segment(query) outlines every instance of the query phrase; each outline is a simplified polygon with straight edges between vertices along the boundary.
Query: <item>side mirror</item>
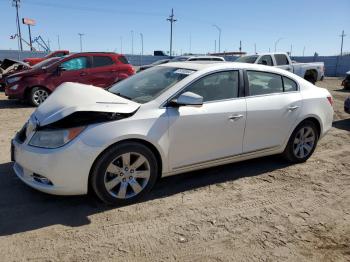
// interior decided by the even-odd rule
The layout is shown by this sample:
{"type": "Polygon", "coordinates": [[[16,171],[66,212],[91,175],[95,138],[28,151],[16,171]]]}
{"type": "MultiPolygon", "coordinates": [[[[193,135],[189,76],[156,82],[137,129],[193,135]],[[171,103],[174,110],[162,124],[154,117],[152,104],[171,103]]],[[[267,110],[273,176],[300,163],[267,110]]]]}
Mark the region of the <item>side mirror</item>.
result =
{"type": "Polygon", "coordinates": [[[66,71],[66,68],[62,67],[64,66],[59,65],[57,68],[57,73],[60,74],[61,72],[66,71]]]}
{"type": "Polygon", "coordinates": [[[182,94],[176,99],[173,99],[170,103],[170,105],[178,106],[202,106],[203,104],[203,97],[197,94],[190,92],[186,92],[182,94]]]}

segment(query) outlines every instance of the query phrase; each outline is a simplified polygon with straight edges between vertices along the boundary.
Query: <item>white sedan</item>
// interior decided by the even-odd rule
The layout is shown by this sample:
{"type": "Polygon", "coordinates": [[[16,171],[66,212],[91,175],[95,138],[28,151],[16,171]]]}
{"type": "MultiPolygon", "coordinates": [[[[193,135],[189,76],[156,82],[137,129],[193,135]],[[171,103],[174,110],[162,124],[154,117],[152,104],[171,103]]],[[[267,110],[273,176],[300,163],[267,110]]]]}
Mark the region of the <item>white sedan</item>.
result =
{"type": "Polygon", "coordinates": [[[304,162],[312,155],[319,139],[323,137],[331,127],[333,118],[332,97],[326,89],[320,88],[293,74],[277,68],[239,63],[216,63],[185,62],[160,65],[135,75],[113,86],[107,91],[100,88],[76,83],[66,83],[61,85],[33,114],[12,142],[12,157],[15,173],[27,185],[44,192],[60,195],[71,195],[86,194],[90,188],[105,202],[115,204],[125,204],[136,201],[151,190],[158,178],[194,170],[275,154],[283,154],[286,159],[295,163],[304,162]]]}

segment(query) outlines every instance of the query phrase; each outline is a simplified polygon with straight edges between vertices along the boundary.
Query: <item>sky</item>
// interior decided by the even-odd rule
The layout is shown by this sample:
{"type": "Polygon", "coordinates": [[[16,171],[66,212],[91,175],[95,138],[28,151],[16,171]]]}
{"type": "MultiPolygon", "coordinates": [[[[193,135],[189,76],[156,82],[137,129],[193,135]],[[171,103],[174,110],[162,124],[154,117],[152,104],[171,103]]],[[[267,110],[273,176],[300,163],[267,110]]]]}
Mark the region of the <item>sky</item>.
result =
{"type": "MultiPolygon", "coordinates": [[[[312,55],[316,52],[320,55],[334,55],[340,52],[341,39],[340,35],[343,29],[347,35],[344,39],[344,51],[350,52],[350,0],[243,0],[129,0],[21,0],[20,18],[26,17],[35,19],[37,24],[31,29],[33,38],[39,35],[43,37],[45,41],[50,41],[51,50],[58,50],[58,35],[61,48],[76,52],[80,50],[79,33],[83,33],[83,51],[110,51],[132,54],[132,34],[133,36],[133,54],[141,54],[141,32],[144,39],[144,54],[153,54],[153,50],[169,51],[170,33],[170,24],[167,20],[173,7],[176,21],[173,30],[173,49],[176,54],[189,52],[202,54],[215,51],[215,43],[218,52],[219,33],[214,24],[221,28],[221,51],[239,51],[240,40],[242,44],[242,51],[249,53],[259,52],[273,52],[277,41],[276,50],[286,52],[292,50],[292,55],[312,55]]],[[[0,28],[0,49],[18,49],[17,41],[10,39],[10,35],[16,34],[16,13],[11,0],[0,0],[0,15],[2,22],[0,28]]],[[[21,28],[23,38],[28,40],[28,27],[22,24],[21,28]]]]}

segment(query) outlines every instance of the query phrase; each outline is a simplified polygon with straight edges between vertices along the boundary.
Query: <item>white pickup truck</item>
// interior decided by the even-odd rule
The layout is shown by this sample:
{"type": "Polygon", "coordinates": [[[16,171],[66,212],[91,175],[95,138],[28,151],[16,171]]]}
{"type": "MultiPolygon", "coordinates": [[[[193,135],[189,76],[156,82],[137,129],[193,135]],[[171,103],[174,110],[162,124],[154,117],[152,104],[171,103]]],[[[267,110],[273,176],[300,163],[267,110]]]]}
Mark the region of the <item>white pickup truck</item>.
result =
{"type": "Polygon", "coordinates": [[[271,66],[273,66],[287,70],[313,83],[313,85],[316,81],[323,80],[324,76],[324,62],[298,63],[291,60],[287,53],[263,53],[265,54],[249,55],[243,56],[234,61],[239,62],[261,64],[271,66]]]}

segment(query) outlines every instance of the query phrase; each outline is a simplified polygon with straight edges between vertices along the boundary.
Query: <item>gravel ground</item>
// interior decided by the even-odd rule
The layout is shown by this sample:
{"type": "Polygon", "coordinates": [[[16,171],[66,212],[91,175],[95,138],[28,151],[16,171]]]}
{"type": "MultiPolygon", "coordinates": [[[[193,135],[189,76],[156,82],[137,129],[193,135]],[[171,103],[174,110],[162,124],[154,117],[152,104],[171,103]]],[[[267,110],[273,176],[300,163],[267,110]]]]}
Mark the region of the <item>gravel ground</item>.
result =
{"type": "Polygon", "coordinates": [[[1,91],[0,96],[0,247],[1,261],[216,261],[350,261],[350,116],[343,112],[343,101],[350,93],[341,90],[339,79],[331,78],[317,84],[329,88],[335,99],[335,117],[334,126],[327,136],[321,140],[315,153],[305,164],[289,165],[276,156],[262,158],[162,179],[144,202],[120,208],[112,208],[103,205],[91,196],[67,197],[50,196],[33,190],[26,186],[15,177],[9,155],[10,140],[34,109],[6,99],[1,91]]]}

